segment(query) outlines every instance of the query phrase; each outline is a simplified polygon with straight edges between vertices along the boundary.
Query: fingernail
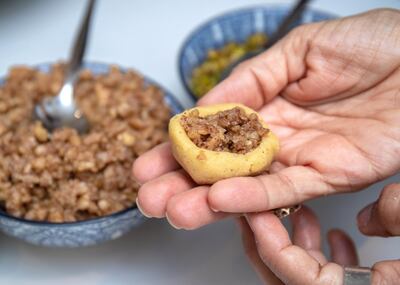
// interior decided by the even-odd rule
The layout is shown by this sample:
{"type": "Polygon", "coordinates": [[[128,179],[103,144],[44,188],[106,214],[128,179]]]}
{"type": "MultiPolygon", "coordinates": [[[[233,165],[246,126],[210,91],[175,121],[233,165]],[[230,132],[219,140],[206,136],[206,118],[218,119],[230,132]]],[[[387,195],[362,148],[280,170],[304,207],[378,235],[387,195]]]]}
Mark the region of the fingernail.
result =
{"type": "Polygon", "coordinates": [[[218,213],[220,211],[211,207],[209,208],[214,212],[218,213]]]}
{"type": "Polygon", "coordinates": [[[182,229],[173,224],[169,217],[168,218],[168,213],[165,214],[167,220],[172,227],[178,230],[182,229]]]}
{"type": "Polygon", "coordinates": [[[152,216],[143,211],[141,207],[140,206],[139,201],[138,203],[138,198],[136,198],[136,205],[139,210],[144,216],[148,218],[152,218],[152,216]]]}
{"type": "Polygon", "coordinates": [[[372,212],[373,206],[374,208],[375,203],[372,203],[364,208],[360,211],[357,218],[359,226],[363,228],[364,227],[366,227],[369,223],[371,219],[372,212]]]}

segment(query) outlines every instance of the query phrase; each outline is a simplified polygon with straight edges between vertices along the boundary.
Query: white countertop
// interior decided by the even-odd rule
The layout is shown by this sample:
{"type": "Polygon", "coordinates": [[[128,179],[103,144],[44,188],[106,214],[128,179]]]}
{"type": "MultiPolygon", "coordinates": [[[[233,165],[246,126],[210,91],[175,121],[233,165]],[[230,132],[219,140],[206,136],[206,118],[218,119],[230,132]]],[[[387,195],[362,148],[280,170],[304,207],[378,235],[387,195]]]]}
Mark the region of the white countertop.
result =
{"type": "MultiPolygon", "coordinates": [[[[75,284],[95,285],[146,284],[169,284],[173,285],[188,284],[198,285],[209,284],[259,284],[243,253],[238,232],[232,221],[225,221],[191,232],[174,230],[161,220],[151,220],[120,239],[98,246],[80,249],[49,249],[32,246],[0,234],[0,284],[20,285],[75,284]]],[[[177,53],[182,42],[188,33],[206,19],[229,9],[272,2],[273,1],[235,0],[196,1],[174,0],[133,1],[123,0],[103,0],[98,4],[87,59],[115,63],[134,68],[151,77],[172,91],[186,107],[191,101],[186,97],[177,72],[177,53]]],[[[10,66],[18,63],[35,64],[66,58],[84,3],[77,0],[61,1],[43,0],[21,1],[0,0],[0,74],[5,74],[10,66]]],[[[399,258],[400,239],[365,238],[355,228],[355,216],[364,205],[375,200],[383,184],[363,192],[320,199],[310,204],[320,215],[325,232],[329,227],[339,227],[347,230],[356,241],[363,265],[370,265],[379,260],[389,258],[399,258]]],[[[311,6],[344,16],[379,7],[400,8],[400,0],[316,0],[311,6]]],[[[399,175],[391,180],[400,181],[399,175]]],[[[291,1],[274,1],[287,3],[291,1]]]]}

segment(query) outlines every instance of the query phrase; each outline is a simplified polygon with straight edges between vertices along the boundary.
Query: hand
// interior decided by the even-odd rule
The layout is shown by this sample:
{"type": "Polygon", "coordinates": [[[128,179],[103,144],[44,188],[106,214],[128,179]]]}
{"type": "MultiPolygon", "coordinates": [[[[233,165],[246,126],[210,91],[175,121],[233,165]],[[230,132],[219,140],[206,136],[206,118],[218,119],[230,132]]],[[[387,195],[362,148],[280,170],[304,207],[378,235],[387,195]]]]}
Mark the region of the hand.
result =
{"type": "MultiPolygon", "coordinates": [[[[245,250],[252,264],[264,282],[271,285],[284,284],[294,285],[299,284],[343,284],[343,266],[354,266],[358,264],[355,248],[350,238],[339,230],[331,231],[328,235],[328,240],[331,250],[332,262],[328,262],[320,249],[320,227],[314,214],[306,207],[291,216],[293,227],[293,237],[291,241],[287,232],[278,218],[269,212],[250,214],[243,218],[239,222],[242,232],[242,237],[245,250]]],[[[398,214],[400,210],[400,183],[385,187],[378,201],[363,209],[358,216],[359,228],[364,234],[385,236],[392,235],[400,235],[400,222],[398,214]]],[[[377,262],[372,268],[371,284],[397,284],[400,279],[400,260],[377,262]]]]}
{"type": "Polygon", "coordinates": [[[237,220],[242,233],[242,241],[247,256],[263,283],[270,285],[297,284],[328,284],[327,280],[331,280],[331,284],[343,284],[343,266],[358,266],[358,259],[354,243],[342,230],[331,230],[328,234],[328,241],[331,253],[331,262],[325,257],[321,250],[321,239],[320,226],[316,217],[311,210],[303,206],[301,210],[290,216],[293,231],[292,242],[287,232],[279,219],[270,212],[266,212],[258,214],[248,214],[246,218],[242,217],[237,220]]]}
{"type": "Polygon", "coordinates": [[[140,157],[134,165],[133,173],[143,185],[138,193],[138,204],[145,215],[156,217],[167,217],[175,227],[189,229],[196,228],[227,216],[247,212],[257,212],[295,204],[324,195],[357,190],[396,173],[400,168],[400,48],[400,12],[392,10],[378,10],[342,19],[300,26],[266,52],[242,64],[226,79],[205,96],[199,103],[203,105],[225,102],[241,102],[257,110],[281,140],[281,149],[268,174],[252,177],[241,177],[222,180],[210,186],[198,186],[190,179],[173,158],[168,144],[161,145],[140,157]]]}

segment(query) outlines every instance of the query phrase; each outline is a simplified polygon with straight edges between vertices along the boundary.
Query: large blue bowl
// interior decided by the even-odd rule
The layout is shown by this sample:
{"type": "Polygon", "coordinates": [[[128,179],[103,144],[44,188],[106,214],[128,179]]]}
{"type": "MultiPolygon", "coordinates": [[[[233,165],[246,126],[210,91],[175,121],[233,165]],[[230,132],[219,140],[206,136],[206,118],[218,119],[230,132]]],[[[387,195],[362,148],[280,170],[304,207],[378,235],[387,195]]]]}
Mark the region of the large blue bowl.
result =
{"type": "MultiPolygon", "coordinates": [[[[77,222],[55,223],[31,221],[11,216],[0,209],[0,230],[6,234],[20,239],[32,244],[50,247],[76,247],[93,245],[120,237],[131,229],[141,224],[146,219],[135,206],[108,216],[77,222]]],[[[166,104],[168,104],[173,114],[181,113],[183,109],[177,100],[166,90],[149,78],[145,77],[146,82],[157,86],[164,91],[166,104]]],[[[95,74],[106,73],[109,69],[109,65],[98,63],[86,63],[84,67],[89,69],[95,74]]],[[[46,72],[50,70],[52,64],[37,65],[37,69],[46,72]]],[[[0,85],[4,84],[4,78],[0,78],[0,85]]]]}
{"type": "MultiPolygon", "coordinates": [[[[246,8],[229,12],[213,18],[196,28],[187,38],[184,42],[179,54],[178,61],[179,74],[182,81],[187,92],[192,96],[194,100],[198,99],[193,93],[191,89],[191,78],[193,69],[199,65],[205,60],[208,50],[219,48],[230,42],[243,42],[251,35],[257,32],[263,32],[270,36],[276,30],[279,24],[288,13],[291,6],[275,5],[277,6],[261,6],[246,8]]],[[[331,14],[310,9],[304,12],[302,17],[292,26],[294,27],[302,24],[321,21],[336,18],[331,14]]]]}

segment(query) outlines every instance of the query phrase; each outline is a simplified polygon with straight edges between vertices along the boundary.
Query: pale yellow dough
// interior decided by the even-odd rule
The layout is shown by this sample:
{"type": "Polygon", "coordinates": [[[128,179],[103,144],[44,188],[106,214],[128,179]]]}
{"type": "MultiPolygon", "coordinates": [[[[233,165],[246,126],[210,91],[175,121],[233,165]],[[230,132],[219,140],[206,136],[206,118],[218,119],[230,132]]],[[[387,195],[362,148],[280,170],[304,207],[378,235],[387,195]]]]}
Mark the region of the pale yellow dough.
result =
{"type": "Polygon", "coordinates": [[[250,176],[260,174],[268,169],[279,149],[279,142],[277,137],[270,131],[263,138],[259,146],[253,150],[245,154],[240,154],[228,152],[218,152],[200,148],[193,143],[187,135],[181,123],[181,117],[186,115],[193,110],[197,109],[202,117],[216,113],[220,111],[231,109],[235,107],[240,107],[248,114],[255,113],[264,127],[269,128],[260,116],[253,110],[241,104],[228,103],[203,107],[197,107],[186,111],[171,118],[169,125],[169,134],[172,147],[172,151],[175,158],[180,164],[189,174],[196,183],[201,184],[212,184],[220,180],[232,177],[243,176],[250,176]]]}

